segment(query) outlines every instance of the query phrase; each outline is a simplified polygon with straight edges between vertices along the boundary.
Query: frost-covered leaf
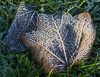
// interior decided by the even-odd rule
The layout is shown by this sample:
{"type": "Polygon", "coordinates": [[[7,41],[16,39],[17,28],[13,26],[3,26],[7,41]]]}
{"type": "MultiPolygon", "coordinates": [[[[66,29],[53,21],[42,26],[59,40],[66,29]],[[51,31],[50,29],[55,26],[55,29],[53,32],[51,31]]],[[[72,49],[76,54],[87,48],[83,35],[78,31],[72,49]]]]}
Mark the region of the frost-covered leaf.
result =
{"type": "Polygon", "coordinates": [[[73,61],[75,65],[81,63],[80,59],[82,59],[84,61],[88,59],[90,55],[92,48],[93,43],[95,39],[95,30],[92,23],[91,16],[86,12],[73,17],[69,14],[64,13],[62,14],[38,14],[37,19],[37,31],[32,31],[32,32],[21,35],[21,38],[25,46],[27,46],[32,51],[32,55],[33,59],[37,61],[40,65],[44,67],[45,72],[48,73],[52,70],[53,70],[52,73],[59,72],[65,69],[66,66],[71,64],[73,61]]]}
{"type": "Polygon", "coordinates": [[[9,52],[11,50],[21,51],[25,51],[26,48],[23,44],[20,38],[20,34],[21,35],[27,32],[32,32],[30,31],[36,30],[36,24],[37,12],[33,10],[31,6],[26,4],[23,2],[21,2],[16,15],[14,20],[9,30],[8,34],[5,38],[5,43],[4,44],[6,48],[4,52],[9,52]]]}

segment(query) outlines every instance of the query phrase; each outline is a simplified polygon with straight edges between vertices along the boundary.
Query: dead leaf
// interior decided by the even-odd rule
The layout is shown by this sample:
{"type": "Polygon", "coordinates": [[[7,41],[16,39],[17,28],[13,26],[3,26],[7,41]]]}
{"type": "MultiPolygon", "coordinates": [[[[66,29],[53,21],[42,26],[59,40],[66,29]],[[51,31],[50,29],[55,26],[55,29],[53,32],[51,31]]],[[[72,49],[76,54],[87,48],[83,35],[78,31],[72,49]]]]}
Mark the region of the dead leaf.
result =
{"type": "Polygon", "coordinates": [[[14,20],[9,30],[8,34],[5,38],[4,41],[5,39],[5,43],[4,43],[6,50],[5,48],[4,52],[9,52],[11,50],[21,51],[25,51],[26,48],[23,44],[20,38],[20,34],[21,35],[27,32],[32,32],[30,31],[36,30],[36,24],[37,12],[33,10],[31,6],[26,4],[23,2],[21,2],[16,15],[14,20]]]}
{"type": "Polygon", "coordinates": [[[81,63],[80,59],[82,59],[84,61],[88,59],[92,50],[92,46],[95,39],[96,32],[94,28],[92,23],[91,16],[86,12],[73,17],[69,14],[64,13],[62,14],[56,14],[58,15],[52,14],[38,14],[37,27],[37,31],[33,31],[30,33],[28,33],[21,35],[21,38],[25,46],[27,46],[32,52],[32,56],[34,60],[38,62],[41,66],[43,66],[46,73],[48,73],[52,70],[53,70],[52,73],[59,72],[63,71],[67,65],[70,65],[73,61],[75,65],[81,63]]]}

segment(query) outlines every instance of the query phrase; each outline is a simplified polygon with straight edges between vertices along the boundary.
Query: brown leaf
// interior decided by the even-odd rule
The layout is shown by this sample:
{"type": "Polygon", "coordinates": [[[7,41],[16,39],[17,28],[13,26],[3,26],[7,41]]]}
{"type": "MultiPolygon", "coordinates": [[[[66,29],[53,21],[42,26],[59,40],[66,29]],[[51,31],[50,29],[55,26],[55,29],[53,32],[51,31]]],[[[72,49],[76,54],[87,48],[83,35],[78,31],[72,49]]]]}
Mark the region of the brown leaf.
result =
{"type": "Polygon", "coordinates": [[[53,72],[51,73],[59,72],[63,71],[65,68],[65,66],[70,65],[73,61],[75,65],[81,63],[80,59],[82,59],[84,61],[88,59],[90,55],[92,49],[93,41],[94,43],[96,33],[92,23],[91,16],[86,12],[81,14],[80,14],[77,16],[72,17],[70,14],[66,14],[66,13],[56,15],[54,14],[38,14],[37,27],[37,31],[32,31],[31,33],[27,33],[21,36],[21,38],[25,46],[27,46],[32,52],[32,56],[34,60],[38,62],[41,66],[43,66],[46,73],[49,73],[53,68],[53,72]]]}

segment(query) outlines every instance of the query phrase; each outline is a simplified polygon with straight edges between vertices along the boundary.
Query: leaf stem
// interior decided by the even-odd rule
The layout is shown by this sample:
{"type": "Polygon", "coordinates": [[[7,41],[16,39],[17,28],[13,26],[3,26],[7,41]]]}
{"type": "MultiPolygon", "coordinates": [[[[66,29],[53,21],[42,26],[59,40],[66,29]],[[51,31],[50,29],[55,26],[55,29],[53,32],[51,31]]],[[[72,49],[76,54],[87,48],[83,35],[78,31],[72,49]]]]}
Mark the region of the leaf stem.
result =
{"type": "Polygon", "coordinates": [[[38,4],[38,0],[36,2],[35,10],[36,8],[37,10],[38,4]]]}
{"type": "Polygon", "coordinates": [[[67,77],[69,77],[69,66],[71,65],[67,65],[67,77]]]}

